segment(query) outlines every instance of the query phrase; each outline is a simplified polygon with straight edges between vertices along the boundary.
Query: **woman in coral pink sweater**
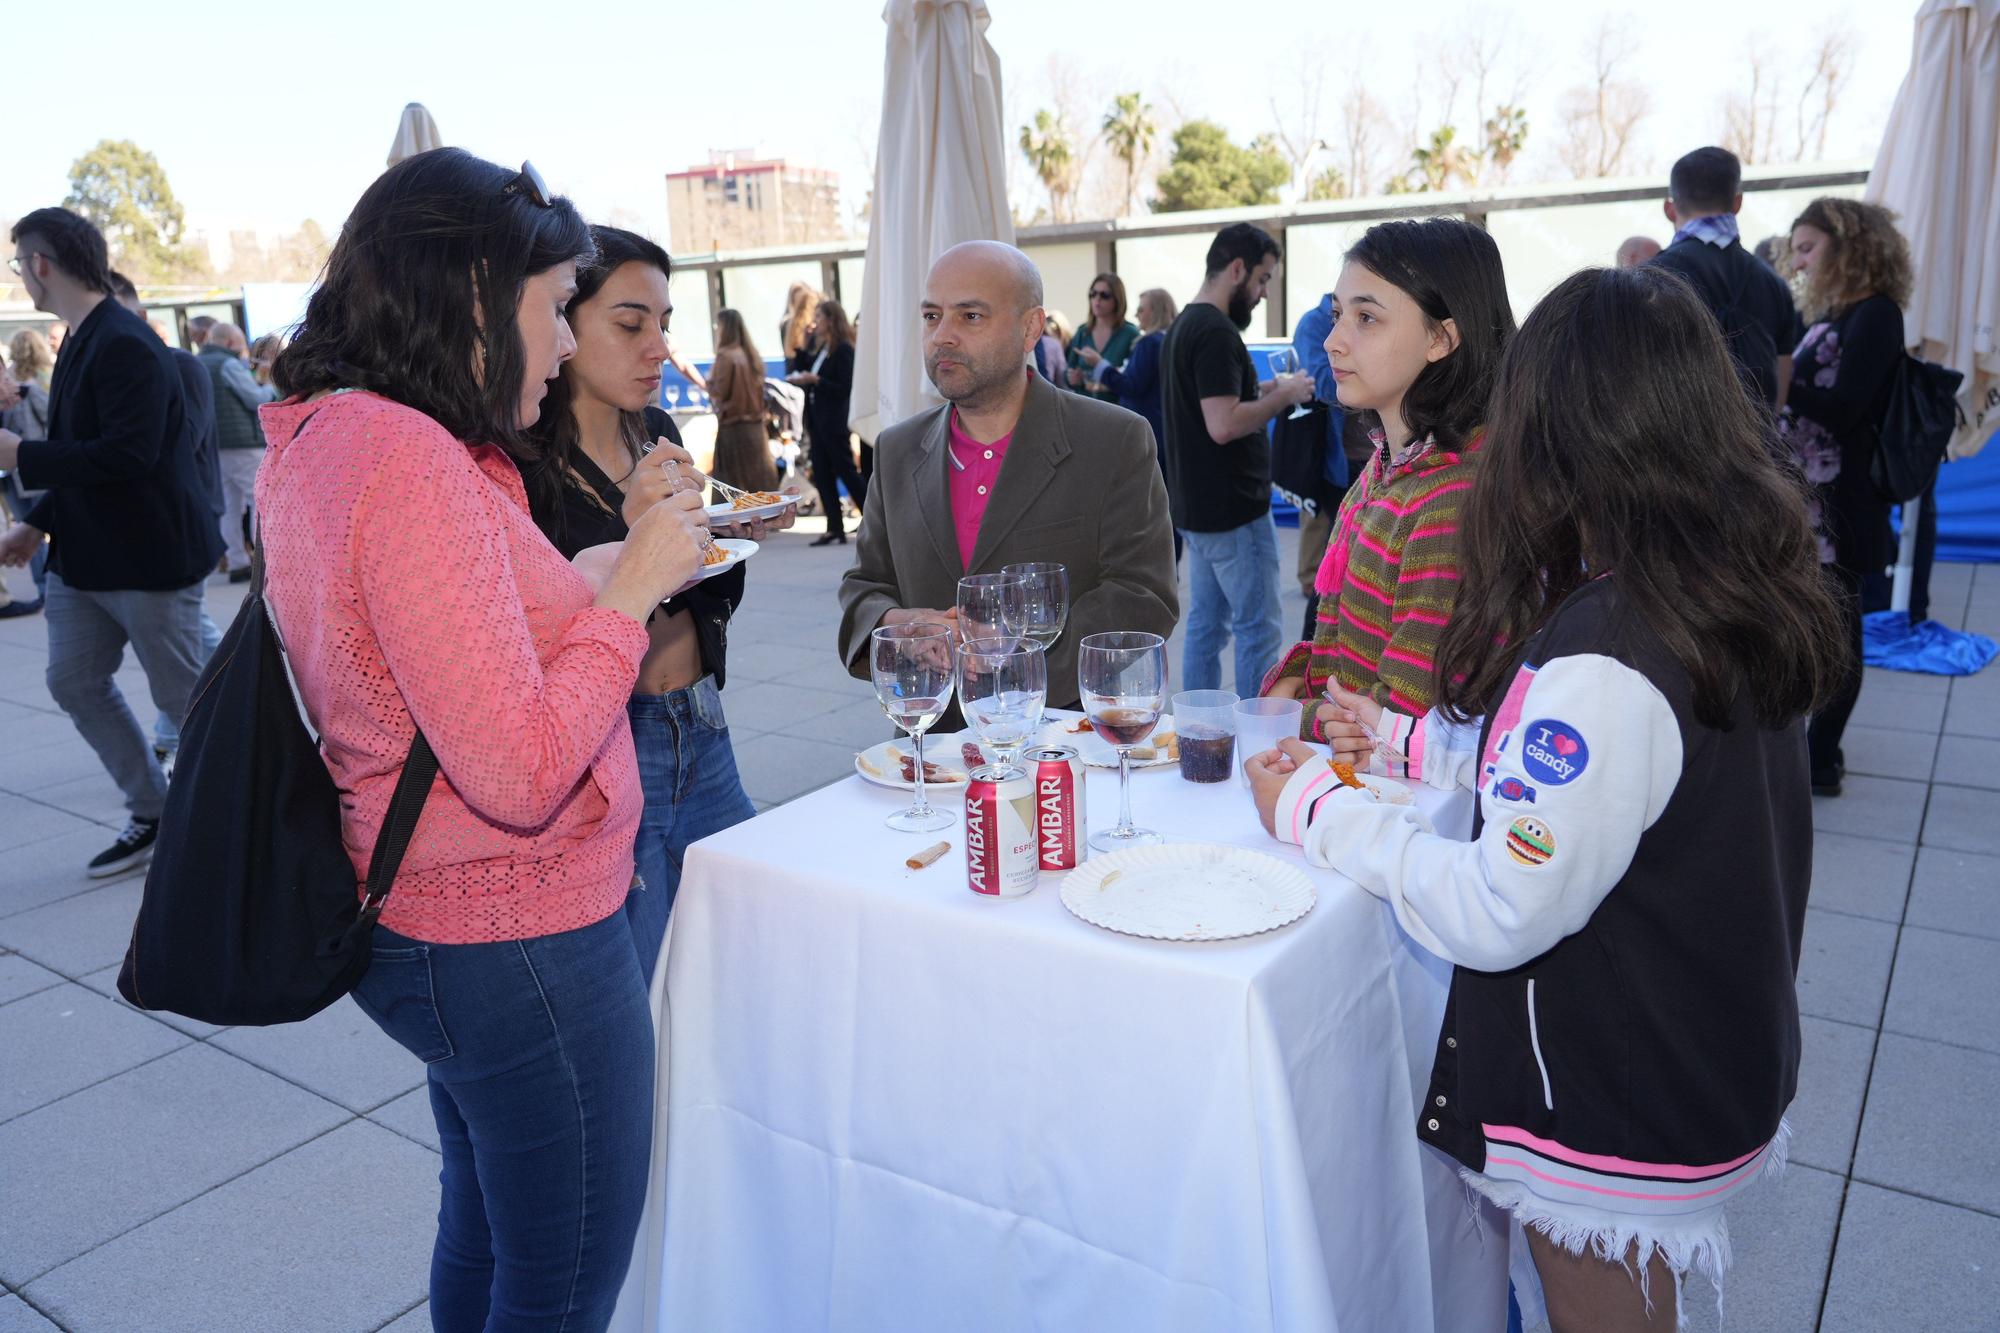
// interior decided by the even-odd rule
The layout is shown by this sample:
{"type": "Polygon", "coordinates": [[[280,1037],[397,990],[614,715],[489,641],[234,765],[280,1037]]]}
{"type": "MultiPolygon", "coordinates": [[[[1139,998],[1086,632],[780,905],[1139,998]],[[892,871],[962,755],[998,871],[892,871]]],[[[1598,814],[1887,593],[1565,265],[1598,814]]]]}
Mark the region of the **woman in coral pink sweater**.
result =
{"type": "Polygon", "coordinates": [[[624,914],[642,800],[625,706],[647,645],[646,616],[697,570],[706,529],[696,494],[665,499],[640,518],[624,543],[563,560],[533,523],[516,463],[549,381],[576,346],[562,313],[592,243],[583,220],[527,166],[518,174],[449,148],[411,158],[376,180],[348,218],[299,337],[274,366],[283,401],[262,412],[270,449],[256,485],[269,602],[342,802],[343,832],[360,881],[416,729],[426,736],[441,768],[381,919],[356,1000],[386,1032],[424,1061],[443,1154],[442,1200],[431,1274],[431,1317],[439,1330],[604,1327],[621,1284],[643,1200],[650,1145],[653,1043],[644,977],[624,914]]]}

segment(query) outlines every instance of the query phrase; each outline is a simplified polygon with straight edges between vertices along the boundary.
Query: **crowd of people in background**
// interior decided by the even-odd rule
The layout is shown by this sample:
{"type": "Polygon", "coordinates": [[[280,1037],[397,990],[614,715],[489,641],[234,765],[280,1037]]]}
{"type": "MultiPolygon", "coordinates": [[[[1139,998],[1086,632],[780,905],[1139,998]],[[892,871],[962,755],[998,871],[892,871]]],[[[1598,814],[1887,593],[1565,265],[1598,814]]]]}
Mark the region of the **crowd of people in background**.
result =
{"type": "MultiPolygon", "coordinates": [[[[970,241],[936,258],[920,310],[869,315],[922,321],[925,370],[943,403],[858,444],[850,431],[856,324],[841,302],[797,283],[776,332],[784,382],[802,393],[806,455],[827,529],[812,545],[848,544],[845,506],[861,517],[840,590],[839,667],[866,676],[870,634],[907,620],[954,624],[957,580],[1018,560],[1060,560],[1070,571],[1070,630],[1050,655],[1048,703],[1076,704],[1075,642],[1093,630],[1185,631],[1180,687],[1216,688],[1228,649],[1237,691],[1301,699],[1300,735],[1365,768],[1472,791],[1481,814],[1469,844],[1335,780],[1293,741],[1249,763],[1265,826],[1389,901],[1413,938],[1457,967],[1434,1104],[1417,1133],[1461,1163],[1468,1186],[1525,1222],[1559,1327],[1644,1327],[1694,1269],[1719,1278],[1728,1253],[1720,1203],[1781,1154],[1797,1061],[1796,969],[1811,850],[1810,794],[1839,794],[1868,581],[1890,560],[1888,509],[1867,483],[1873,433],[1903,341],[1910,251],[1884,209],[1838,197],[1815,200],[1765,254],[1742,246],[1740,164],[1706,147],[1673,167],[1665,247],[1641,236],[1557,287],[1517,329],[1498,246],[1479,225],[1447,218],[1378,223],[1349,248],[1334,287],[1297,322],[1298,372],[1263,376],[1243,336],[1284,260],[1278,240],[1247,222],[1217,232],[1189,301],[1096,273],[1074,330],[1049,309],[1039,270],[1014,246],[970,241]],[[1306,625],[1287,648],[1273,507],[1273,431],[1304,440],[1311,457],[1296,576],[1309,595],[1306,625]],[[1530,961],[1566,986],[1540,1010],[1516,971],[1530,961]],[[1639,1177],[1665,1203],[1634,1211],[1602,1182],[1639,1177]],[[1619,965],[1586,940],[1647,940],[1638,972],[1619,965]],[[1724,890],[1699,848],[1719,840],[1740,855],[1724,890]],[[1734,1049],[1690,1075],[1677,1051],[1734,1049]],[[1624,1075],[1643,1050],[1646,1089],[1624,1075]]],[[[688,843],[750,816],[722,708],[728,622],[745,594],[744,569],[690,585],[713,535],[700,505],[710,480],[752,492],[778,489],[766,368],[742,311],[719,309],[705,374],[672,348],[671,257],[641,236],[587,223],[539,179],[442,148],[392,167],[355,206],[294,343],[203,317],[187,324],[193,354],[165,345],[88,221],[51,207],[14,225],[15,270],[69,338],[15,337],[0,384],[8,528],[0,563],[29,567],[35,595],[5,588],[0,616],[47,615],[50,690],[124,792],[130,823],[88,873],[117,874],[150,855],[172,766],[173,726],[217,637],[201,593],[209,576],[260,582],[322,736],[359,875],[419,729],[444,769],[382,920],[377,956],[425,956],[426,969],[371,968],[356,996],[385,1031],[427,1060],[446,1167],[431,1310],[440,1327],[479,1327],[497,1305],[597,1321],[615,1298],[643,1190],[653,1051],[645,1001],[688,843]],[[658,397],[664,363],[706,386],[718,424],[712,467],[703,476],[658,397]],[[164,723],[149,745],[112,675],[130,644],[164,723]],[[435,1014],[446,1013],[457,1055],[439,1064],[435,1014]],[[589,1222],[586,1251],[539,1243],[589,1222]]]]}

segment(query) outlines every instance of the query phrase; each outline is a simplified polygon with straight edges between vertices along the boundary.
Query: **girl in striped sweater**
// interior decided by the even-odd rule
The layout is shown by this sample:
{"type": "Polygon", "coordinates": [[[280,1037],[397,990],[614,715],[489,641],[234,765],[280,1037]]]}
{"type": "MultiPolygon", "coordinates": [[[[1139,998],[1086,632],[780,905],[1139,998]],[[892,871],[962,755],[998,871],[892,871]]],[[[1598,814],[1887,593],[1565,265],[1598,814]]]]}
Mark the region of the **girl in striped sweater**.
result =
{"type": "MultiPolygon", "coordinates": [[[[1331,683],[1416,716],[1432,706],[1435,647],[1451,612],[1458,585],[1458,516],[1469,488],[1488,398],[1514,324],[1497,247],[1485,230],[1451,218],[1377,224],[1348,253],[1333,296],[1334,325],[1325,342],[1341,405],[1364,412],[1376,453],[1341,505],[1315,584],[1320,597],[1315,639],[1295,646],[1264,680],[1263,694],[1297,698],[1320,697],[1331,683]]],[[[1335,712],[1326,705],[1303,713],[1302,735],[1319,740],[1335,712]]]]}

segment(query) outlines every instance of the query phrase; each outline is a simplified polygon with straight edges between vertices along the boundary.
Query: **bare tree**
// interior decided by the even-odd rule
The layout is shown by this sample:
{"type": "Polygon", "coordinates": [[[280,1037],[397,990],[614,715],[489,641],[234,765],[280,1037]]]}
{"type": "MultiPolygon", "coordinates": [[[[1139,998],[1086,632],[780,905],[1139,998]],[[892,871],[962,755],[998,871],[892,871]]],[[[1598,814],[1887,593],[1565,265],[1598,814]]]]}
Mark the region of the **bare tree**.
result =
{"type": "Polygon", "coordinates": [[[1339,172],[1342,197],[1366,195],[1385,185],[1382,159],[1394,127],[1384,109],[1362,80],[1351,81],[1341,104],[1343,121],[1340,148],[1344,163],[1339,172]]]}
{"type": "Polygon", "coordinates": [[[1830,123],[1852,76],[1856,42],[1852,30],[1836,25],[1824,31],[1814,53],[1813,62],[1799,95],[1796,118],[1797,160],[1824,159],[1830,123]]]}
{"type": "Polygon", "coordinates": [[[1588,83],[1572,87],[1561,99],[1560,116],[1564,133],[1558,156],[1576,178],[1609,177],[1637,165],[1630,160],[1635,130],[1650,110],[1649,90],[1627,76],[1637,52],[1637,43],[1627,26],[1608,18],[1601,20],[1588,49],[1591,73],[1588,83]]]}
{"type": "Polygon", "coordinates": [[[1746,78],[1739,78],[1739,90],[1728,94],[1724,106],[1725,128],[1722,144],[1746,163],[1770,162],[1776,155],[1777,78],[1770,53],[1770,44],[1760,38],[1751,42],[1746,49],[1746,78]]]}
{"type": "Polygon", "coordinates": [[[1308,185],[1307,168],[1315,156],[1327,145],[1322,135],[1326,72],[1330,59],[1325,42],[1316,40],[1299,51],[1294,68],[1294,79],[1288,86],[1288,96],[1282,104],[1276,92],[1269,97],[1269,106],[1275,127],[1273,138],[1291,170],[1290,197],[1295,200],[1303,197],[1308,185]]]}

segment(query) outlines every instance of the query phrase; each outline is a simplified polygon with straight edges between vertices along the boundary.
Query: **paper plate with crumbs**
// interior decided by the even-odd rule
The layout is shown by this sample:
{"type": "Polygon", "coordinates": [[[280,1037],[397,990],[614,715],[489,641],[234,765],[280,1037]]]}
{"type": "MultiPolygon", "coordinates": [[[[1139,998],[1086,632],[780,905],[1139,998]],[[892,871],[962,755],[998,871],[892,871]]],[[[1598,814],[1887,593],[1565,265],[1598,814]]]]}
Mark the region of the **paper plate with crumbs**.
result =
{"type": "Polygon", "coordinates": [[[1302,870],[1270,856],[1238,847],[1210,844],[1167,844],[1136,847],[1092,858],[1063,878],[1060,896],[1065,907],[1081,920],[1111,931],[1146,938],[1175,941],[1209,941],[1239,938],[1274,930],[1300,919],[1316,905],[1316,890],[1302,870]]]}

